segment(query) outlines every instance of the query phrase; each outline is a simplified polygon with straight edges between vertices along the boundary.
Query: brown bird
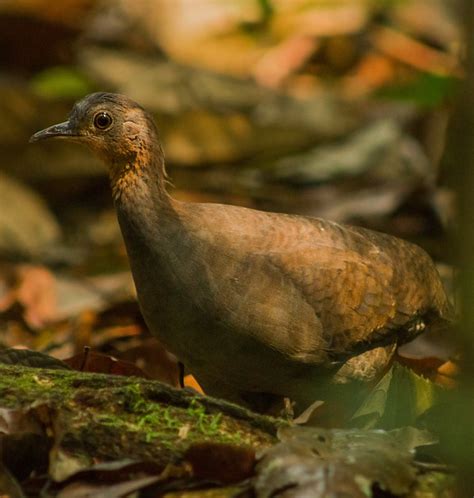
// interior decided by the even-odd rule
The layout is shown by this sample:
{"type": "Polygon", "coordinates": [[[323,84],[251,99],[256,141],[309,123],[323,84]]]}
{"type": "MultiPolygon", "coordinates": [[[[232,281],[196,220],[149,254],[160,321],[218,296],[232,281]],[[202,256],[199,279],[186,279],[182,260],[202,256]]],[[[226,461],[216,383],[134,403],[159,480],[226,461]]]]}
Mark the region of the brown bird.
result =
{"type": "Polygon", "coordinates": [[[141,309],[148,327],[190,370],[207,393],[261,409],[276,399],[287,396],[301,408],[338,390],[337,386],[362,384],[375,379],[384,371],[397,345],[410,340],[427,327],[443,325],[451,320],[452,311],[433,261],[422,249],[410,243],[385,234],[315,218],[265,212],[228,205],[180,202],[170,197],[166,190],[164,155],[153,119],[143,108],[125,96],[107,93],[94,93],[75,104],[68,121],[52,126],[33,135],[30,141],[61,138],[85,144],[104,160],[108,168],[117,216],[126,245],[141,309]]]}

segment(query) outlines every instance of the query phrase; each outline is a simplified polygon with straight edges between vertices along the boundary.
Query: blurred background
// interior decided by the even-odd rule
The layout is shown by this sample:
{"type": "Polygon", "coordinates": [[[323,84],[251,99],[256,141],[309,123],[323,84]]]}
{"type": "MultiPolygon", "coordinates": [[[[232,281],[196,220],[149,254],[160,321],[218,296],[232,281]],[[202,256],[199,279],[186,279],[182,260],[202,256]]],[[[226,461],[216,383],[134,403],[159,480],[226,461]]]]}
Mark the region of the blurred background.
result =
{"type": "Polygon", "coordinates": [[[64,358],[80,352],[85,345],[135,362],[151,376],[176,383],[177,373],[172,359],[149,339],[139,315],[125,252],[114,213],[105,168],[83,147],[59,142],[28,145],[31,133],[65,119],[74,101],[93,91],[123,92],[152,112],[160,129],[175,197],[187,201],[232,203],[262,209],[318,216],[384,231],[417,242],[435,258],[448,288],[452,289],[452,259],[445,237],[454,219],[454,200],[448,183],[450,164],[443,157],[451,107],[463,74],[460,63],[463,50],[456,0],[63,0],[60,4],[44,0],[1,0],[0,15],[0,346],[24,346],[64,358]]]}

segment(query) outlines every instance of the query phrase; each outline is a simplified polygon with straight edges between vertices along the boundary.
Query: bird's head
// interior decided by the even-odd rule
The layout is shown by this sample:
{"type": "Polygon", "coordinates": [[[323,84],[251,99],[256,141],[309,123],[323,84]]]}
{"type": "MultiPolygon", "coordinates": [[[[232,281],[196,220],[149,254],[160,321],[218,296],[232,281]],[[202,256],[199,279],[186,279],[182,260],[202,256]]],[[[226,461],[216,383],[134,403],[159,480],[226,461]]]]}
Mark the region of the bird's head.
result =
{"type": "MultiPolygon", "coordinates": [[[[30,142],[54,138],[59,138],[84,144],[105,161],[109,168],[116,169],[132,164],[138,156],[143,156],[147,154],[156,155],[157,151],[152,149],[158,142],[156,127],[152,119],[144,109],[126,96],[116,94],[99,92],[91,94],[76,103],[73,108],[67,121],[49,127],[36,133],[30,138],[30,142]]],[[[112,175],[118,172],[111,171],[112,175]]]]}

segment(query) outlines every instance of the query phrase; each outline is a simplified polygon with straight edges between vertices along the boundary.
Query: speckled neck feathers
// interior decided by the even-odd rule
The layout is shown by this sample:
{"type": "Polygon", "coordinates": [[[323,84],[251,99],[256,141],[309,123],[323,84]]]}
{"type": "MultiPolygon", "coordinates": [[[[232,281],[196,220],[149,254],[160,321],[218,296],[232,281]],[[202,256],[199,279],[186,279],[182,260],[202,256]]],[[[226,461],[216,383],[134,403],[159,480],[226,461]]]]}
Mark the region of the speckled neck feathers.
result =
{"type": "Polygon", "coordinates": [[[114,202],[118,204],[134,201],[138,198],[148,198],[156,204],[168,197],[165,186],[167,177],[164,164],[164,154],[158,138],[154,124],[148,116],[144,116],[144,123],[138,123],[139,129],[128,145],[126,154],[117,154],[109,164],[109,172],[114,202]]]}

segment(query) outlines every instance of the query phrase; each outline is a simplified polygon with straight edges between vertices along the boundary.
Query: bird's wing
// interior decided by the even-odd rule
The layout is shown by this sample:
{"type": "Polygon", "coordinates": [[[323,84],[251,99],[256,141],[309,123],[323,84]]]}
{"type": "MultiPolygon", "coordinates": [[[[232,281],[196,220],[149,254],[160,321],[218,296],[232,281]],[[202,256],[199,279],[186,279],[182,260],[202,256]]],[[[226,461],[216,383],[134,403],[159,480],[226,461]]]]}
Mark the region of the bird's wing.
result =
{"type": "Polygon", "coordinates": [[[262,254],[280,273],[284,279],[289,279],[299,291],[300,295],[314,310],[321,322],[324,338],[334,355],[356,353],[381,345],[407,341],[414,337],[424,325],[421,321],[442,316],[448,303],[434,264],[427,254],[417,246],[381,233],[337,224],[321,220],[307,218],[291,225],[293,233],[262,254]]]}
{"type": "MultiPolygon", "coordinates": [[[[251,281],[252,285],[244,289],[239,287],[235,301],[239,303],[244,292],[250,296],[245,303],[253,303],[264,300],[268,309],[279,306],[287,308],[288,322],[294,324],[300,338],[304,319],[311,325],[310,318],[298,315],[304,309],[312,309],[317,317],[319,338],[315,343],[318,347],[322,344],[336,357],[354,354],[382,345],[405,341],[414,336],[413,328],[430,311],[438,312],[443,308],[446,298],[433,263],[427,254],[417,246],[381,233],[342,225],[319,219],[260,212],[239,208],[223,208],[219,212],[224,220],[212,220],[222,236],[218,243],[213,239],[213,245],[230,260],[238,261],[237,265],[226,264],[219,267],[238,269],[237,281],[251,281]]],[[[309,354],[314,345],[310,337],[305,337],[301,350],[309,354]]],[[[216,230],[209,228],[208,233],[213,233],[215,238],[216,230]]],[[[271,322],[265,317],[263,325],[271,322]]]]}
{"type": "Polygon", "coordinates": [[[333,248],[329,251],[317,249],[306,249],[289,253],[271,253],[267,255],[277,269],[299,289],[300,295],[314,310],[321,322],[325,343],[329,345],[329,349],[336,357],[339,352],[350,355],[366,345],[366,350],[374,346],[370,343],[377,341],[383,342],[383,335],[389,333],[390,328],[398,328],[396,322],[399,317],[398,304],[392,288],[393,268],[382,255],[364,258],[352,251],[333,248]]]}

